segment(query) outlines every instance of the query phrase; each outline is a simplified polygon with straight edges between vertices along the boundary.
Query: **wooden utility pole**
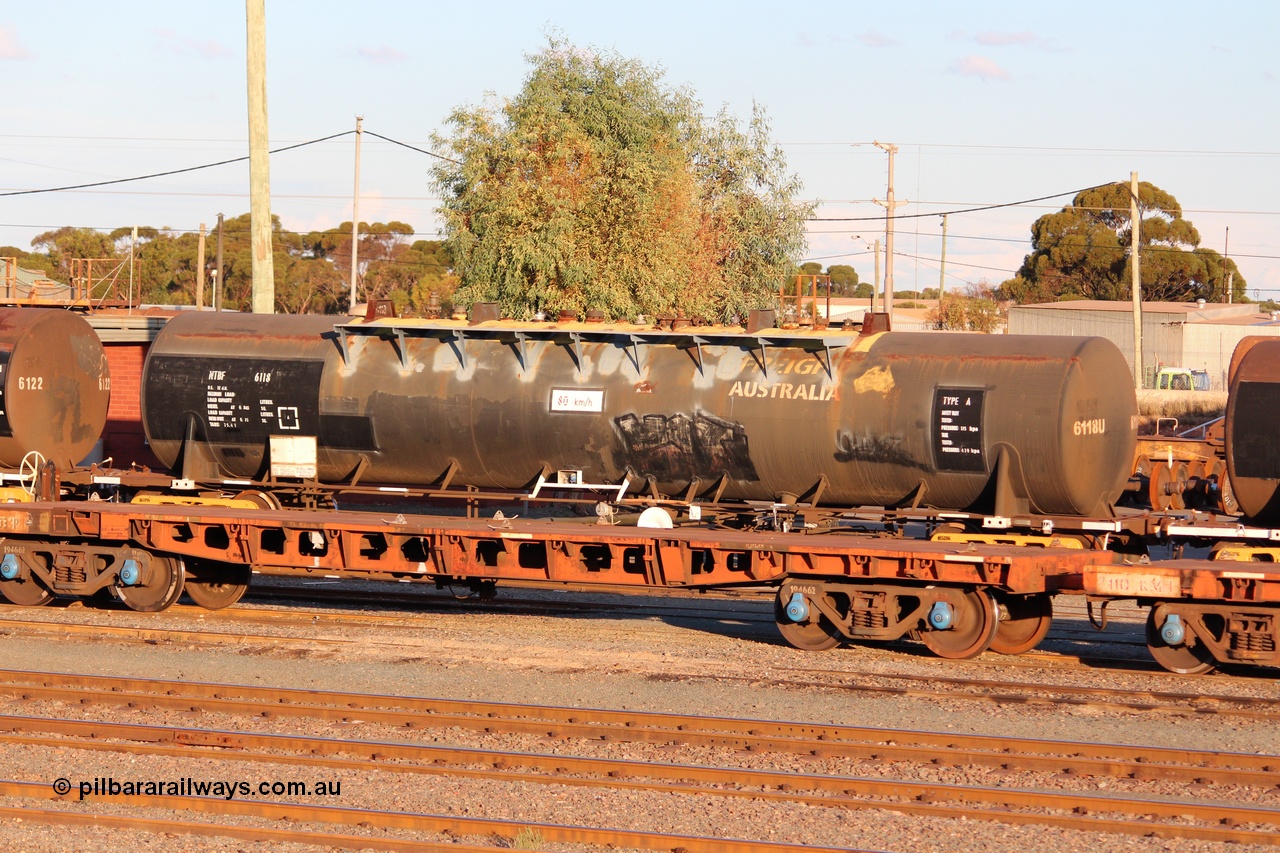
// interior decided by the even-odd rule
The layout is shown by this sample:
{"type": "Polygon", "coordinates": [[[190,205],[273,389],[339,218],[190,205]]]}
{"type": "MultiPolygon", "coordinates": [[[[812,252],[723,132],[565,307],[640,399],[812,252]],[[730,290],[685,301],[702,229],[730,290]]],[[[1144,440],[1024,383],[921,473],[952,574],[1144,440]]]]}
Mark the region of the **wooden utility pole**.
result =
{"type": "Polygon", "coordinates": [[[197,263],[196,267],[195,298],[195,306],[199,311],[203,306],[205,270],[206,236],[206,227],[204,223],[200,223],[199,231],[197,263]]]}
{"type": "Polygon", "coordinates": [[[1131,254],[1134,345],[1134,359],[1133,364],[1135,388],[1139,389],[1143,388],[1142,314],[1141,307],[1140,246],[1140,218],[1138,173],[1132,170],[1130,179],[1131,209],[1131,254]]]}
{"type": "Polygon", "coordinates": [[[945,315],[943,305],[943,299],[945,292],[945,272],[947,225],[948,223],[947,214],[943,214],[942,219],[942,239],[940,265],[940,274],[938,294],[939,329],[945,328],[945,315]]]}
{"type": "Polygon", "coordinates": [[[213,283],[212,305],[215,311],[221,311],[222,295],[225,289],[223,263],[223,214],[219,212],[217,220],[217,233],[216,248],[215,277],[213,283]]]}
{"type": "Polygon", "coordinates": [[[892,320],[892,309],[894,286],[893,278],[894,234],[895,211],[897,207],[909,203],[905,200],[895,202],[894,187],[894,159],[898,149],[896,145],[881,143],[876,140],[873,144],[888,153],[888,183],[886,200],[882,202],[873,198],[874,203],[882,205],[886,210],[886,254],[884,288],[885,311],[890,315],[890,323],[892,320]]]}
{"type": "MultiPolygon", "coordinates": [[[[1226,283],[1226,291],[1224,301],[1228,304],[1233,303],[1233,273],[1228,272],[1226,283]]],[[[1224,269],[1229,256],[1229,226],[1225,228],[1224,245],[1224,251],[1223,255],[1224,269]]]]}
{"type": "Polygon", "coordinates": [[[362,116],[356,116],[356,130],[352,230],[351,264],[350,285],[349,310],[354,314],[357,301],[357,279],[359,220],[360,170],[360,154],[362,135],[362,116]]]}
{"type": "Polygon", "coordinates": [[[274,274],[272,250],[272,225],[270,207],[268,130],[267,115],[265,25],[264,0],[246,0],[247,30],[247,74],[250,163],[250,202],[252,258],[252,309],[254,313],[274,313],[274,274]]]}

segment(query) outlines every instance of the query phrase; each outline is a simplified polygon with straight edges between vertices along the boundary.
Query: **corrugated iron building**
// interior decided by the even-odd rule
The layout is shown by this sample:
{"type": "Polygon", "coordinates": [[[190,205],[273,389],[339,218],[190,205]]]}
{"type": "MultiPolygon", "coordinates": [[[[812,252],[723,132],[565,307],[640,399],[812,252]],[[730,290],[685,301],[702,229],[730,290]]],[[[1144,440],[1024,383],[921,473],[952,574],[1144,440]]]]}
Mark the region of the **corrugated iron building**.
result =
{"type": "MultiPolygon", "coordinates": [[[[1233,350],[1241,338],[1253,335],[1280,335],[1280,312],[1263,313],[1253,304],[1218,304],[1143,302],[1142,307],[1142,343],[1145,387],[1152,387],[1157,373],[1162,367],[1178,367],[1207,371],[1211,390],[1226,391],[1227,372],[1233,350]]],[[[1009,311],[1008,328],[1010,334],[1093,336],[1107,337],[1118,346],[1132,366],[1134,342],[1131,302],[1081,300],[1011,307],[1009,311]]]]}

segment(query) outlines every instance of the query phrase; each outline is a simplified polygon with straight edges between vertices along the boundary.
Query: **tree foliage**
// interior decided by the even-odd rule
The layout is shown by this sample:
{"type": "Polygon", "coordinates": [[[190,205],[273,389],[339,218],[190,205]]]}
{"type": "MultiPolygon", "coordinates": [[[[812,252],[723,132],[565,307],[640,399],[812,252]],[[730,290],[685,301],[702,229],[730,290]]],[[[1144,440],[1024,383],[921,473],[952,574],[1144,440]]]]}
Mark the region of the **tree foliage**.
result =
{"type": "MultiPolygon", "coordinates": [[[[1032,253],[1027,255],[1016,277],[1001,285],[1002,297],[1024,303],[1076,298],[1111,300],[1130,298],[1131,290],[1132,231],[1129,184],[1115,183],[1082,191],[1061,211],[1040,217],[1032,226],[1032,253]]],[[[1213,250],[1200,247],[1200,236],[1172,195],[1149,183],[1139,183],[1139,261],[1143,299],[1162,301],[1225,301],[1228,273],[1233,273],[1233,301],[1244,301],[1246,283],[1233,262],[1213,250]]]]}
{"type": "Polygon", "coordinates": [[[831,279],[833,294],[852,297],[862,295],[861,291],[865,290],[865,295],[870,296],[870,285],[860,282],[858,274],[852,266],[846,265],[832,265],[827,268],[827,274],[831,279]]]}
{"type": "Polygon", "coordinates": [[[554,37],[543,51],[529,58],[533,68],[519,95],[498,105],[459,108],[446,120],[451,133],[432,140],[452,157],[435,165],[432,178],[441,192],[446,241],[460,273],[460,301],[498,301],[510,315],[527,318],[537,311],[598,309],[613,317],[676,313],[719,319],[768,304],[804,245],[804,219],[812,208],[793,201],[800,183],[787,172],[780,149],[768,142],[768,123],[758,107],[745,133],[727,112],[706,120],[690,91],[665,86],[661,73],[632,59],[581,51],[554,37]]]}
{"type": "Polygon", "coordinates": [[[67,226],[37,235],[32,241],[33,248],[45,254],[50,264],[49,273],[65,281],[69,280],[71,275],[71,262],[76,259],[117,257],[114,241],[107,235],[93,229],[71,227],[67,226]]]}
{"type": "MultiPolygon", "coordinates": [[[[122,228],[107,234],[89,229],[62,228],[39,235],[32,243],[37,252],[25,253],[15,249],[12,254],[23,267],[45,271],[56,280],[68,281],[71,261],[78,258],[112,258],[125,261],[133,250],[138,298],[148,304],[195,304],[198,254],[198,234],[148,226],[138,228],[138,241],[133,241],[133,228],[122,228]]],[[[357,299],[390,298],[402,313],[425,313],[434,294],[447,312],[450,296],[458,283],[442,241],[409,241],[415,230],[405,222],[361,223],[357,284],[357,299]]],[[[285,313],[342,313],[349,304],[351,225],[349,221],[329,230],[304,234],[286,231],[273,216],[273,250],[276,310],[285,313]]],[[[252,252],[249,213],[224,220],[222,304],[228,310],[248,310],[251,304],[252,252]]],[[[204,305],[213,304],[211,272],[216,264],[216,234],[210,233],[206,239],[204,305]]]]}
{"type": "MultiPolygon", "coordinates": [[[[925,320],[933,328],[991,333],[1004,321],[1007,312],[1003,310],[992,288],[985,282],[967,285],[963,293],[945,292],[940,296],[938,306],[927,311],[925,320]]],[[[938,290],[926,288],[926,298],[938,298],[938,290]],[[932,295],[927,295],[931,289],[932,295]]]]}

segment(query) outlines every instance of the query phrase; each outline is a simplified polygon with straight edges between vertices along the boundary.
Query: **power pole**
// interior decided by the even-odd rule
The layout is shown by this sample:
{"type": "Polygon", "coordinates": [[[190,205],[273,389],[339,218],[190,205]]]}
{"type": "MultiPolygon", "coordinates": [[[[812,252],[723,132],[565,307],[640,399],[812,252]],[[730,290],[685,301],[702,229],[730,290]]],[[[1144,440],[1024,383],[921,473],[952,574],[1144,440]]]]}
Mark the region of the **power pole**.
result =
{"type": "MultiPolygon", "coordinates": [[[[1228,304],[1233,303],[1233,273],[1228,272],[1227,276],[1225,297],[1224,301],[1228,304]]],[[[1229,226],[1227,226],[1225,231],[1223,260],[1225,269],[1227,260],[1229,259],[1229,226]]]]}
{"type": "MultiPolygon", "coordinates": [[[[129,258],[129,301],[128,314],[132,313],[133,304],[134,276],[136,247],[138,236],[138,231],[137,226],[132,226],[129,258]]],[[[93,285],[90,280],[89,285],[93,285]]]]}
{"type": "Polygon", "coordinates": [[[1132,170],[1130,179],[1131,211],[1131,243],[1132,293],[1134,340],[1134,360],[1133,364],[1135,388],[1139,389],[1143,388],[1142,314],[1141,309],[1140,244],[1140,218],[1138,173],[1132,170]]]}
{"type": "Polygon", "coordinates": [[[945,317],[943,305],[943,299],[945,291],[945,272],[947,225],[948,223],[947,214],[943,214],[942,219],[942,240],[940,266],[940,274],[938,296],[939,324],[939,329],[945,328],[945,317]]]}
{"type": "Polygon", "coordinates": [[[219,212],[217,220],[216,263],[215,271],[216,275],[213,282],[213,293],[212,304],[215,311],[221,311],[222,295],[225,289],[223,266],[223,214],[219,212]]]}
{"type": "Polygon", "coordinates": [[[873,202],[886,208],[886,256],[884,286],[885,311],[890,315],[891,321],[894,286],[893,279],[894,229],[895,211],[897,207],[908,203],[907,200],[895,201],[894,190],[894,159],[898,149],[896,145],[880,143],[876,140],[873,144],[888,153],[888,183],[886,200],[882,202],[873,198],[873,202]]]}
{"type": "Polygon", "coordinates": [[[356,116],[356,127],[353,206],[350,288],[349,307],[350,312],[354,313],[357,302],[357,277],[359,218],[360,170],[360,157],[362,134],[362,116],[356,116]]]}
{"type": "Polygon", "coordinates": [[[203,307],[205,270],[206,227],[204,223],[200,223],[199,231],[198,252],[196,271],[195,296],[195,306],[198,310],[203,307]]]}
{"type": "Polygon", "coordinates": [[[250,201],[252,257],[252,309],[254,313],[274,314],[274,274],[272,250],[272,225],[270,208],[268,131],[267,116],[265,24],[264,0],[246,0],[247,30],[247,75],[250,160],[250,201]]]}
{"type": "MultiPolygon", "coordinates": [[[[872,292],[872,306],[874,310],[874,304],[876,289],[880,282],[881,270],[881,242],[878,238],[874,243],[874,276],[872,292]]],[[[890,310],[891,300],[885,302],[883,307],[886,313],[890,310]]]]}

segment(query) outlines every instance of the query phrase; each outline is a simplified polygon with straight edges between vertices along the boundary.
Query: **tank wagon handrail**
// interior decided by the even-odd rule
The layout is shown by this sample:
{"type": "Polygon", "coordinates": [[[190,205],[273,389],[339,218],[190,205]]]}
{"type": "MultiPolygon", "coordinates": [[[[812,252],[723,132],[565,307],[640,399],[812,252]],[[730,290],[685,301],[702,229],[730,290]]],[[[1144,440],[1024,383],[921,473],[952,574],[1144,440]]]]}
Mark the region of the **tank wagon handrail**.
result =
{"type": "Polygon", "coordinates": [[[515,343],[522,367],[528,364],[526,345],[530,340],[573,345],[577,365],[582,366],[581,344],[586,343],[614,343],[629,349],[633,363],[640,369],[638,345],[670,344],[688,341],[698,352],[697,365],[699,372],[703,371],[702,345],[733,345],[760,352],[761,371],[768,378],[768,349],[799,349],[812,354],[827,353],[823,367],[829,378],[834,377],[833,350],[850,348],[861,334],[820,335],[774,330],[759,332],[699,328],[696,332],[647,328],[634,329],[611,326],[605,328],[573,327],[540,328],[478,325],[464,326],[379,321],[334,324],[344,362],[350,362],[349,336],[356,335],[395,339],[402,367],[408,367],[406,340],[411,337],[445,339],[452,344],[464,369],[469,365],[465,343],[469,339],[515,343]]]}

